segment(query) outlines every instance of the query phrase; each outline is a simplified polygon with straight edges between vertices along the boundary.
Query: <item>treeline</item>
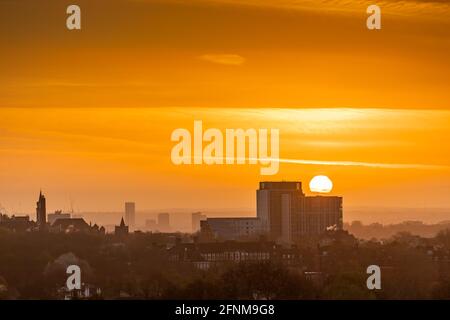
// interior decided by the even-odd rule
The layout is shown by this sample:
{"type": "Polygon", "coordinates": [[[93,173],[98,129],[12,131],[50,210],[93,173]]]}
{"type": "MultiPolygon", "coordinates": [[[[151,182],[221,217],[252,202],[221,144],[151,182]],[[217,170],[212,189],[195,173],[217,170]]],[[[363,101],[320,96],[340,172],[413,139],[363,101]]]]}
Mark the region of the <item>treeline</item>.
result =
{"type": "Polygon", "coordinates": [[[374,238],[379,239],[388,239],[400,232],[406,232],[423,237],[431,238],[436,236],[439,232],[450,228],[450,222],[446,221],[434,224],[426,224],[420,221],[405,221],[401,223],[384,225],[379,223],[364,224],[360,221],[352,221],[354,222],[344,224],[344,229],[348,231],[352,234],[361,239],[370,239],[374,238]]]}
{"type": "Polygon", "coordinates": [[[297,244],[302,255],[301,265],[289,266],[274,262],[232,263],[214,266],[207,270],[199,270],[189,263],[182,264],[171,261],[166,247],[167,239],[151,234],[131,235],[122,241],[110,236],[85,234],[17,233],[0,229],[0,299],[62,299],[57,290],[64,286],[67,278],[65,267],[70,264],[78,264],[82,270],[82,281],[102,289],[99,299],[450,299],[450,231],[443,231],[433,238],[428,239],[401,232],[387,241],[361,241],[346,232],[329,232],[320,238],[297,244]],[[382,290],[367,290],[367,267],[373,264],[379,265],[382,271],[382,290]]]}

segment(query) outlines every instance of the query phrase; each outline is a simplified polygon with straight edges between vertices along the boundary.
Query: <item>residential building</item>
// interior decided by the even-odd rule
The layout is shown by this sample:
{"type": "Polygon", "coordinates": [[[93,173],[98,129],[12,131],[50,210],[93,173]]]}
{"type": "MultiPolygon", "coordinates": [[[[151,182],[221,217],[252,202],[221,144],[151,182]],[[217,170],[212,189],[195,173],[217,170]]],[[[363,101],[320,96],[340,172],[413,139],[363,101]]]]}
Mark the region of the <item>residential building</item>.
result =
{"type": "Polygon", "coordinates": [[[69,213],[62,213],[62,211],[60,210],[56,211],[52,214],[48,214],[47,219],[49,224],[52,225],[53,225],[56,220],[61,219],[69,219],[71,218],[71,214],[69,213]]]}
{"type": "Polygon", "coordinates": [[[261,220],[257,218],[238,217],[236,218],[207,218],[206,220],[200,221],[202,237],[211,240],[223,240],[221,241],[230,240],[256,239],[264,232],[262,225],[261,220]]]}

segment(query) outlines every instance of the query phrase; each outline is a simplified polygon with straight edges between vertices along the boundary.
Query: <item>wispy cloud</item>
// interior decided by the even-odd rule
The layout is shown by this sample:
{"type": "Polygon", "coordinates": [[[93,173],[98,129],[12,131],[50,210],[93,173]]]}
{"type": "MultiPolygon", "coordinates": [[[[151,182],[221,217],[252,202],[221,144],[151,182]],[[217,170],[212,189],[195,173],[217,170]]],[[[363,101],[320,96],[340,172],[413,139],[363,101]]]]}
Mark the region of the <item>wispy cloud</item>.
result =
{"type": "MultiPolygon", "coordinates": [[[[423,15],[431,17],[442,16],[446,16],[450,11],[450,2],[447,0],[382,0],[374,2],[373,0],[282,0],[197,0],[197,2],[208,3],[218,3],[234,5],[265,7],[300,10],[340,11],[354,12],[358,12],[372,4],[377,4],[382,8],[382,12],[399,15],[423,15]]],[[[180,2],[180,0],[175,1],[180,2]]]]}
{"type": "Polygon", "coordinates": [[[367,162],[345,161],[330,161],[314,160],[292,159],[259,159],[262,161],[277,161],[281,163],[286,163],[306,165],[338,166],[364,167],[372,168],[395,169],[431,169],[436,170],[449,169],[449,166],[441,165],[419,164],[410,164],[402,163],[404,164],[392,163],[381,163],[367,162]]]}
{"type": "Polygon", "coordinates": [[[229,65],[238,66],[244,64],[246,60],[245,58],[239,55],[235,54],[204,54],[199,57],[200,59],[213,63],[225,65],[229,65]]]}
{"type": "MultiPolygon", "coordinates": [[[[237,158],[223,157],[223,161],[230,160],[259,161],[264,163],[275,162],[290,164],[306,165],[327,166],[361,167],[371,168],[388,169],[409,169],[432,170],[445,170],[450,169],[450,166],[444,165],[421,164],[401,163],[385,163],[369,162],[347,161],[319,160],[294,159],[280,158],[237,158]]],[[[217,159],[212,157],[205,157],[202,159],[217,159]]]]}

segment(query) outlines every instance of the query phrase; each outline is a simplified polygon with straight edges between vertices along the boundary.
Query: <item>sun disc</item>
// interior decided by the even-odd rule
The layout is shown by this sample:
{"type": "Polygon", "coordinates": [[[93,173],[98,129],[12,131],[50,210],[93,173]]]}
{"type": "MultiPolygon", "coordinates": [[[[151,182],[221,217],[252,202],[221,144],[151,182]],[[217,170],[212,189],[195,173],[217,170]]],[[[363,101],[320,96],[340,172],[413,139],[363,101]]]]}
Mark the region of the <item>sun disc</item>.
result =
{"type": "Polygon", "coordinates": [[[309,184],[310,190],[311,192],[324,193],[330,193],[333,187],[333,184],[330,178],[326,176],[322,175],[319,175],[312,178],[309,184]]]}

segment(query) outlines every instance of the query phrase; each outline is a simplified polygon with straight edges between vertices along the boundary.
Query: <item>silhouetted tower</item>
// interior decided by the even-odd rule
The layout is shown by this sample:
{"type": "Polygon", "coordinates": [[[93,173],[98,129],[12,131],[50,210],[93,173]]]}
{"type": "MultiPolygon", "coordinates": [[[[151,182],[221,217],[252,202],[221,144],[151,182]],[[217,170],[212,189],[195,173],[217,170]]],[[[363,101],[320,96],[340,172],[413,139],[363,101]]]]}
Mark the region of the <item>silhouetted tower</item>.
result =
{"type": "Polygon", "coordinates": [[[37,204],[36,211],[36,219],[38,226],[45,226],[46,224],[46,201],[45,197],[42,193],[42,191],[40,191],[38,203],[37,201],[36,206],[37,204]]]}
{"type": "Polygon", "coordinates": [[[127,225],[126,227],[124,220],[122,216],[122,218],[119,226],[115,226],[115,235],[118,236],[124,236],[128,235],[129,231],[129,229],[127,225]]]}

